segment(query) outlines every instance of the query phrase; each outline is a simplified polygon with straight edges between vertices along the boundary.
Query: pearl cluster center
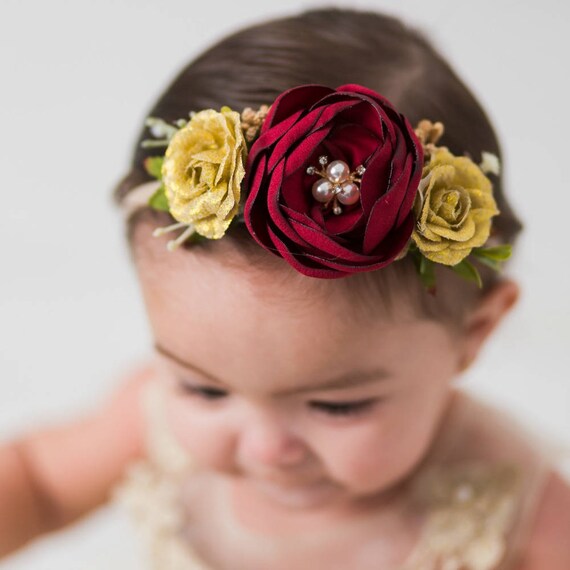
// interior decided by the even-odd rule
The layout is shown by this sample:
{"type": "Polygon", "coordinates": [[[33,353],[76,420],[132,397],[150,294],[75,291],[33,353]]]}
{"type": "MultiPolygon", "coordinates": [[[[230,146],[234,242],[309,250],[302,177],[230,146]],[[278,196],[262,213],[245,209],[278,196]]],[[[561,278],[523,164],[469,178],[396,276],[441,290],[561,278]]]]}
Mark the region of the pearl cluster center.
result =
{"type": "Polygon", "coordinates": [[[321,177],[312,184],[312,194],[315,199],[323,204],[323,207],[326,208],[332,205],[332,210],[335,215],[342,214],[342,209],[341,204],[348,206],[357,203],[360,197],[360,191],[359,184],[362,180],[358,177],[363,175],[366,169],[363,165],[359,165],[352,173],[349,166],[346,162],[339,160],[334,160],[329,165],[327,156],[324,155],[319,157],[320,170],[313,166],[309,166],[306,171],[309,175],[317,174],[321,177]]]}

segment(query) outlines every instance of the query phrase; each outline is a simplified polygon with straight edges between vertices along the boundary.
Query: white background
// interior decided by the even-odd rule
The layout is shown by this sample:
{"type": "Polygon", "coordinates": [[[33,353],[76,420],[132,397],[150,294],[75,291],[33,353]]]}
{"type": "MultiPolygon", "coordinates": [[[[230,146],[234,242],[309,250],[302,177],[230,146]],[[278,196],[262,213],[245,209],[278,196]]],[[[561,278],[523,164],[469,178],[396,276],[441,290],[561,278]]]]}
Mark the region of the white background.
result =
{"type": "MultiPolygon", "coordinates": [[[[241,26],[324,3],[290,0],[272,5],[266,1],[214,2],[119,0],[78,1],[2,0],[0,22],[0,156],[2,177],[0,239],[0,438],[5,439],[33,426],[74,418],[92,408],[112,391],[118,376],[149,350],[150,336],[134,274],[128,260],[121,219],[110,201],[111,188],[126,168],[135,137],[154,99],[185,63],[208,45],[241,26]]],[[[504,146],[507,191],[527,226],[510,270],[522,283],[523,296],[517,311],[507,320],[464,381],[468,388],[508,409],[534,429],[566,444],[570,443],[569,320],[568,215],[570,204],[567,180],[570,94],[567,63],[570,41],[568,31],[570,4],[561,0],[524,1],[389,0],[345,3],[350,6],[375,8],[400,15],[426,30],[480,99],[495,124],[504,146]]],[[[0,565],[0,570],[137,569],[144,567],[126,515],[108,506],[71,530],[41,541],[0,565]]]]}

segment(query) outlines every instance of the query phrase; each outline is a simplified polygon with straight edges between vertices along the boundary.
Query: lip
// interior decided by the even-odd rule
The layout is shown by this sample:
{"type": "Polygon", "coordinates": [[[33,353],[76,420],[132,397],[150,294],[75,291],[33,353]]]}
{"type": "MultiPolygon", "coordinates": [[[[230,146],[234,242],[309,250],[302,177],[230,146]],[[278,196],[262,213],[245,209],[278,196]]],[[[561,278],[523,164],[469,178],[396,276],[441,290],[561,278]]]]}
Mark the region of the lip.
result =
{"type": "Polygon", "coordinates": [[[252,482],[271,485],[285,489],[286,488],[299,488],[312,486],[322,483],[326,481],[325,477],[321,475],[315,475],[310,478],[306,475],[304,476],[299,474],[296,479],[291,473],[291,478],[288,479],[284,476],[281,477],[276,473],[272,475],[268,473],[266,474],[251,472],[243,474],[247,479],[252,482]]]}
{"type": "Polygon", "coordinates": [[[296,508],[304,508],[317,506],[329,500],[330,498],[337,490],[330,482],[322,480],[310,484],[280,485],[268,480],[258,480],[253,483],[262,493],[285,506],[296,508]]]}
{"type": "Polygon", "coordinates": [[[315,480],[308,482],[282,482],[278,480],[266,479],[258,479],[259,484],[272,486],[277,488],[288,489],[296,489],[309,488],[314,487],[323,483],[324,481],[323,479],[315,480]]]}

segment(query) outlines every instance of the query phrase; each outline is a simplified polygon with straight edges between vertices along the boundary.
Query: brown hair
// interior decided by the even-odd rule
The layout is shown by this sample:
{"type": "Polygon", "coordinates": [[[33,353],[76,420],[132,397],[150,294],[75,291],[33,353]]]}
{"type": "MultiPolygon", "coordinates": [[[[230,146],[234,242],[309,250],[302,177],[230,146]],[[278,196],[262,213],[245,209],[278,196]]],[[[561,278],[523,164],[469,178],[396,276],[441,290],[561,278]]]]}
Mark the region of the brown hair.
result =
{"type": "MultiPolygon", "coordinates": [[[[170,121],[186,117],[190,111],[227,105],[236,110],[270,103],[283,91],[299,84],[318,83],[333,87],[346,83],[360,83],[384,95],[415,125],[423,117],[445,124],[445,133],[438,143],[446,146],[455,154],[466,154],[479,163],[482,151],[493,152],[502,161],[501,149],[489,119],[473,95],[421,31],[413,28],[394,17],[370,11],[335,8],[310,9],[295,16],[272,20],[243,29],[223,39],[200,55],[180,72],[166,89],[147,115],[170,121]]],[[[447,293],[433,296],[424,292],[410,260],[405,258],[381,270],[357,274],[333,281],[342,282],[353,291],[355,287],[372,289],[382,300],[383,305],[389,308],[391,295],[404,280],[421,312],[437,318],[457,320],[472,299],[478,295],[473,284],[465,283],[446,268],[438,272],[439,288],[448,286],[447,293]]],[[[143,167],[144,158],[157,154],[156,149],[141,148],[141,140],[152,137],[144,126],[136,142],[129,172],[115,187],[113,198],[117,204],[136,186],[151,179],[143,167]]],[[[504,197],[502,177],[489,174],[501,214],[493,219],[493,232],[505,243],[513,243],[522,226],[504,197]]],[[[262,258],[266,252],[256,244],[243,224],[232,224],[224,239],[232,239],[239,249],[262,258]]],[[[141,219],[155,223],[173,223],[170,215],[147,208],[132,216],[127,225],[128,241],[132,243],[134,232],[141,219]]],[[[496,280],[494,273],[480,268],[487,288],[496,280]]],[[[188,247],[207,249],[213,240],[204,240],[188,247]]],[[[351,295],[363,301],[367,295],[351,295]]]]}

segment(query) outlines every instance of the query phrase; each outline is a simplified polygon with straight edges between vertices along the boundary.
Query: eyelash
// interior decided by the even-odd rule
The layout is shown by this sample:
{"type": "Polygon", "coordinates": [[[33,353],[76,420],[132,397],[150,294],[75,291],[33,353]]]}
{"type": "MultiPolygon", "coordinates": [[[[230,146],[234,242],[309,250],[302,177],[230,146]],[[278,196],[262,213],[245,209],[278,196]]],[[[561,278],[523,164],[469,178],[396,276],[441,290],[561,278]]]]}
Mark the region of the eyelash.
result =
{"type": "MultiPolygon", "coordinates": [[[[311,406],[319,411],[331,416],[355,416],[364,413],[373,407],[378,399],[370,399],[361,401],[345,402],[334,402],[314,401],[310,402],[311,406]]],[[[221,399],[228,395],[224,391],[213,388],[193,386],[184,383],[180,383],[181,389],[186,393],[203,398],[207,400],[214,400],[221,399]]]]}

